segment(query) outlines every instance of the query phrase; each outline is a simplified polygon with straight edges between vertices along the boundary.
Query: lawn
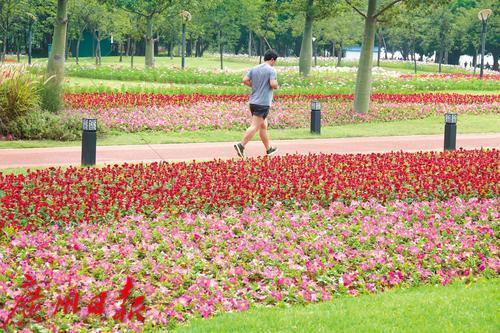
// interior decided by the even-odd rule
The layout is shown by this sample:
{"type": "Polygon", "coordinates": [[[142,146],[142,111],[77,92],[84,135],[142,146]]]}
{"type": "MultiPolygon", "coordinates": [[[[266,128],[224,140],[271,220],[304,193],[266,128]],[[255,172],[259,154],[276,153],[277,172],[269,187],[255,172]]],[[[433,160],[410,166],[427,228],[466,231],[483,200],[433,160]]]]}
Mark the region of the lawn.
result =
{"type": "MultiPolygon", "coordinates": [[[[189,57],[186,58],[186,68],[220,69],[220,60],[219,55],[213,54],[208,54],[201,58],[189,57]]],[[[224,56],[224,69],[233,70],[243,70],[251,66],[259,63],[259,56],[250,57],[244,56],[224,56]]],[[[390,70],[396,70],[401,72],[410,73],[414,73],[414,66],[413,62],[408,62],[385,60],[381,60],[381,67],[390,70]]],[[[181,68],[181,57],[175,57],[161,56],[155,58],[155,67],[181,68]]],[[[125,56],[120,64],[118,56],[102,57],[102,65],[112,65],[117,66],[130,67],[130,57],[125,56]]],[[[438,64],[430,63],[417,63],[417,73],[438,73],[438,64]]],[[[298,58],[291,57],[287,58],[279,58],[276,66],[280,67],[298,66],[298,58]]],[[[455,66],[449,66],[446,65],[442,66],[442,73],[470,73],[473,71],[455,66]]],[[[334,67],[337,65],[337,58],[325,58],[319,57],[317,63],[319,67],[329,66],[334,67]]],[[[95,65],[95,58],[87,57],[79,57],[79,65],[95,65]]],[[[144,56],[134,56],[134,67],[139,68],[145,68],[144,56]]],[[[357,67],[357,61],[343,59],[341,63],[340,67],[357,67]]],[[[45,65],[48,59],[44,58],[38,58],[34,60],[34,64],[45,65]]],[[[75,64],[75,58],[69,58],[67,64],[75,64]]],[[[21,63],[27,64],[27,57],[21,57],[21,63]]],[[[376,68],[376,58],[373,63],[376,68]]]]}
{"type": "Polygon", "coordinates": [[[380,294],[357,297],[339,297],[330,302],[304,306],[296,306],[281,308],[255,308],[243,313],[226,313],[207,320],[198,319],[176,329],[176,333],[241,332],[348,332],[451,332],[498,332],[500,325],[498,310],[500,303],[500,279],[483,280],[469,284],[458,283],[444,287],[440,286],[429,286],[391,291],[380,294]]]}
{"type": "MultiPolygon", "coordinates": [[[[444,132],[444,122],[443,117],[435,116],[422,119],[401,121],[368,123],[322,127],[320,138],[360,137],[383,136],[422,135],[440,134],[444,132]]],[[[131,133],[116,131],[112,131],[104,137],[98,138],[97,144],[102,146],[117,145],[148,144],[189,143],[238,141],[243,135],[243,130],[201,130],[197,131],[172,132],[150,131],[131,133]]],[[[458,121],[457,130],[458,134],[477,133],[496,133],[500,127],[500,118],[495,114],[485,114],[481,115],[461,115],[458,121]]],[[[74,146],[82,145],[80,141],[20,140],[14,141],[0,141],[0,148],[32,148],[74,146]]],[[[269,135],[272,140],[291,139],[309,139],[318,138],[317,134],[312,136],[308,128],[296,129],[273,129],[271,124],[269,135]]],[[[260,140],[256,135],[253,140],[260,140]]]]}

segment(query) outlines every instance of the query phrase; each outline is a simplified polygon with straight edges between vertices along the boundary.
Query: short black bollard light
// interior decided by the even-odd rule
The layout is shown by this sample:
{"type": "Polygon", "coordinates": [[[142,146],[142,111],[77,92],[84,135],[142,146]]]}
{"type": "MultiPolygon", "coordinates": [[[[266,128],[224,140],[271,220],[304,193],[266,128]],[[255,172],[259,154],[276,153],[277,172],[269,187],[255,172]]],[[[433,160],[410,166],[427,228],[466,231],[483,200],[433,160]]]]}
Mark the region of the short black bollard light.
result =
{"type": "Polygon", "coordinates": [[[82,166],[96,165],[96,139],[97,123],[97,119],[93,119],[83,118],[82,127],[82,163],[81,161],[82,166]]]}
{"type": "Polygon", "coordinates": [[[316,134],[320,134],[321,130],[321,106],[319,101],[312,101],[311,104],[311,133],[316,134]]]}
{"type": "Polygon", "coordinates": [[[446,113],[445,116],[445,121],[444,144],[444,150],[455,150],[456,148],[456,132],[457,114],[453,113],[446,113]]]}

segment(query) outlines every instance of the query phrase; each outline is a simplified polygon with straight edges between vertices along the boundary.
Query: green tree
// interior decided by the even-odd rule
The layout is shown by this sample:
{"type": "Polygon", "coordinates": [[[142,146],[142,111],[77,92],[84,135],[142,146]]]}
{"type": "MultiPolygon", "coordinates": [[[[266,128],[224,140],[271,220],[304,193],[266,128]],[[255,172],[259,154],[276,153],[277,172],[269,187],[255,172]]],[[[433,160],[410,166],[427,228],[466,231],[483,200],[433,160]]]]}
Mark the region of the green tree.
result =
{"type": "Polygon", "coordinates": [[[75,55],[75,60],[77,65],[79,62],[80,44],[83,37],[84,32],[88,29],[91,22],[91,18],[92,14],[96,12],[97,8],[97,3],[92,0],[71,0],[70,8],[71,12],[70,20],[71,22],[69,32],[72,38],[76,39],[75,55]]]}
{"type": "MultiPolygon", "coordinates": [[[[372,83],[373,50],[377,21],[380,16],[397,4],[405,0],[378,1],[383,3],[377,7],[377,0],[368,0],[368,5],[366,13],[359,9],[359,1],[355,2],[349,0],[345,0],[357,13],[364,17],[364,34],[359,63],[356,81],[354,108],[358,113],[368,113],[372,83]]],[[[439,2],[439,0],[429,0],[425,1],[407,0],[413,8],[419,5],[431,5],[432,3],[439,2]]],[[[446,0],[442,0],[441,2],[446,2],[446,0]]]]}
{"type": "Polygon", "coordinates": [[[19,15],[18,11],[20,2],[17,0],[2,0],[0,3],[0,31],[3,37],[2,43],[3,49],[1,55],[0,54],[1,61],[4,61],[7,52],[8,40],[9,35],[11,31],[14,18],[19,15]]]}
{"type": "Polygon", "coordinates": [[[146,44],[145,57],[145,63],[146,67],[154,67],[154,47],[153,26],[153,21],[155,17],[162,14],[170,7],[174,4],[173,0],[111,0],[111,3],[139,16],[145,18],[146,30],[145,40],[146,44]]]}
{"type": "Polygon", "coordinates": [[[210,18],[212,35],[215,35],[218,44],[220,59],[220,66],[222,70],[224,68],[223,59],[223,55],[225,47],[233,45],[240,37],[240,32],[239,28],[241,13],[240,0],[217,0],[207,11],[207,13],[210,18]]]}
{"type": "Polygon", "coordinates": [[[317,27],[321,32],[324,39],[332,44],[332,56],[337,54],[338,58],[337,63],[337,67],[340,66],[342,57],[342,51],[344,47],[357,45],[361,41],[362,35],[361,24],[362,22],[360,16],[354,13],[348,12],[341,15],[324,19],[318,22],[317,27]]]}
{"type": "Polygon", "coordinates": [[[119,16],[119,12],[117,10],[110,8],[105,4],[101,3],[94,3],[92,6],[92,12],[89,18],[89,27],[92,32],[94,38],[96,42],[95,55],[94,53],[96,65],[101,65],[102,56],[101,51],[101,42],[102,40],[110,37],[113,31],[114,27],[114,23],[118,20],[119,16]]]}
{"type": "Polygon", "coordinates": [[[313,53],[312,51],[313,23],[316,20],[320,20],[330,16],[339,9],[339,1],[325,0],[296,0],[291,2],[291,9],[299,15],[303,15],[304,21],[299,61],[299,72],[306,77],[310,73],[313,53]]]}

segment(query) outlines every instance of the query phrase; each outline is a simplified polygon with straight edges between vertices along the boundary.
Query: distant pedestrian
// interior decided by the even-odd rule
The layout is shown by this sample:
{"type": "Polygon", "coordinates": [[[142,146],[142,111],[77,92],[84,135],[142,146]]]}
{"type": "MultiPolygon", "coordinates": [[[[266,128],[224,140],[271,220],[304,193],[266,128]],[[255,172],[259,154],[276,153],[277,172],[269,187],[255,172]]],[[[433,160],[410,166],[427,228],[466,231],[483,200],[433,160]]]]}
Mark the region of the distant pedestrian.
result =
{"type": "Polygon", "coordinates": [[[278,56],[276,52],[272,50],[267,50],[264,56],[264,63],[254,67],[247,73],[242,83],[252,88],[252,93],[249,102],[249,106],[252,117],[252,124],[246,131],[244,136],[241,142],[233,145],[239,157],[245,157],[244,150],[246,145],[258,131],[261,139],[265,147],[267,156],[270,156],[276,153],[278,148],[270,146],[267,131],[268,124],[267,119],[273,98],[273,90],[278,89],[277,73],[273,67],[277,60],[278,56]]]}

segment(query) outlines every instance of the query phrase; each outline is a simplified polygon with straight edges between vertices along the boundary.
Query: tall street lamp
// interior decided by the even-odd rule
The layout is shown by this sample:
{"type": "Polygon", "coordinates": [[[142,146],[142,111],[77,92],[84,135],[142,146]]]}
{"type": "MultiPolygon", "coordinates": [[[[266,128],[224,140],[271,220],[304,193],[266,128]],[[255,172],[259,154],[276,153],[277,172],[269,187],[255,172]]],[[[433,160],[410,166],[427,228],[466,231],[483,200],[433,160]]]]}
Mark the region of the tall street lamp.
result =
{"type": "Polygon", "coordinates": [[[482,22],[481,37],[481,59],[480,76],[481,80],[483,77],[484,60],[485,46],[486,26],[487,18],[492,14],[492,10],[490,9],[483,9],[478,13],[478,17],[481,22],[482,22]]]}
{"type": "Polygon", "coordinates": [[[181,66],[183,70],[185,67],[185,59],[186,39],[186,23],[190,21],[192,18],[191,14],[187,11],[183,11],[179,14],[182,20],[182,66],[181,66]]]}

